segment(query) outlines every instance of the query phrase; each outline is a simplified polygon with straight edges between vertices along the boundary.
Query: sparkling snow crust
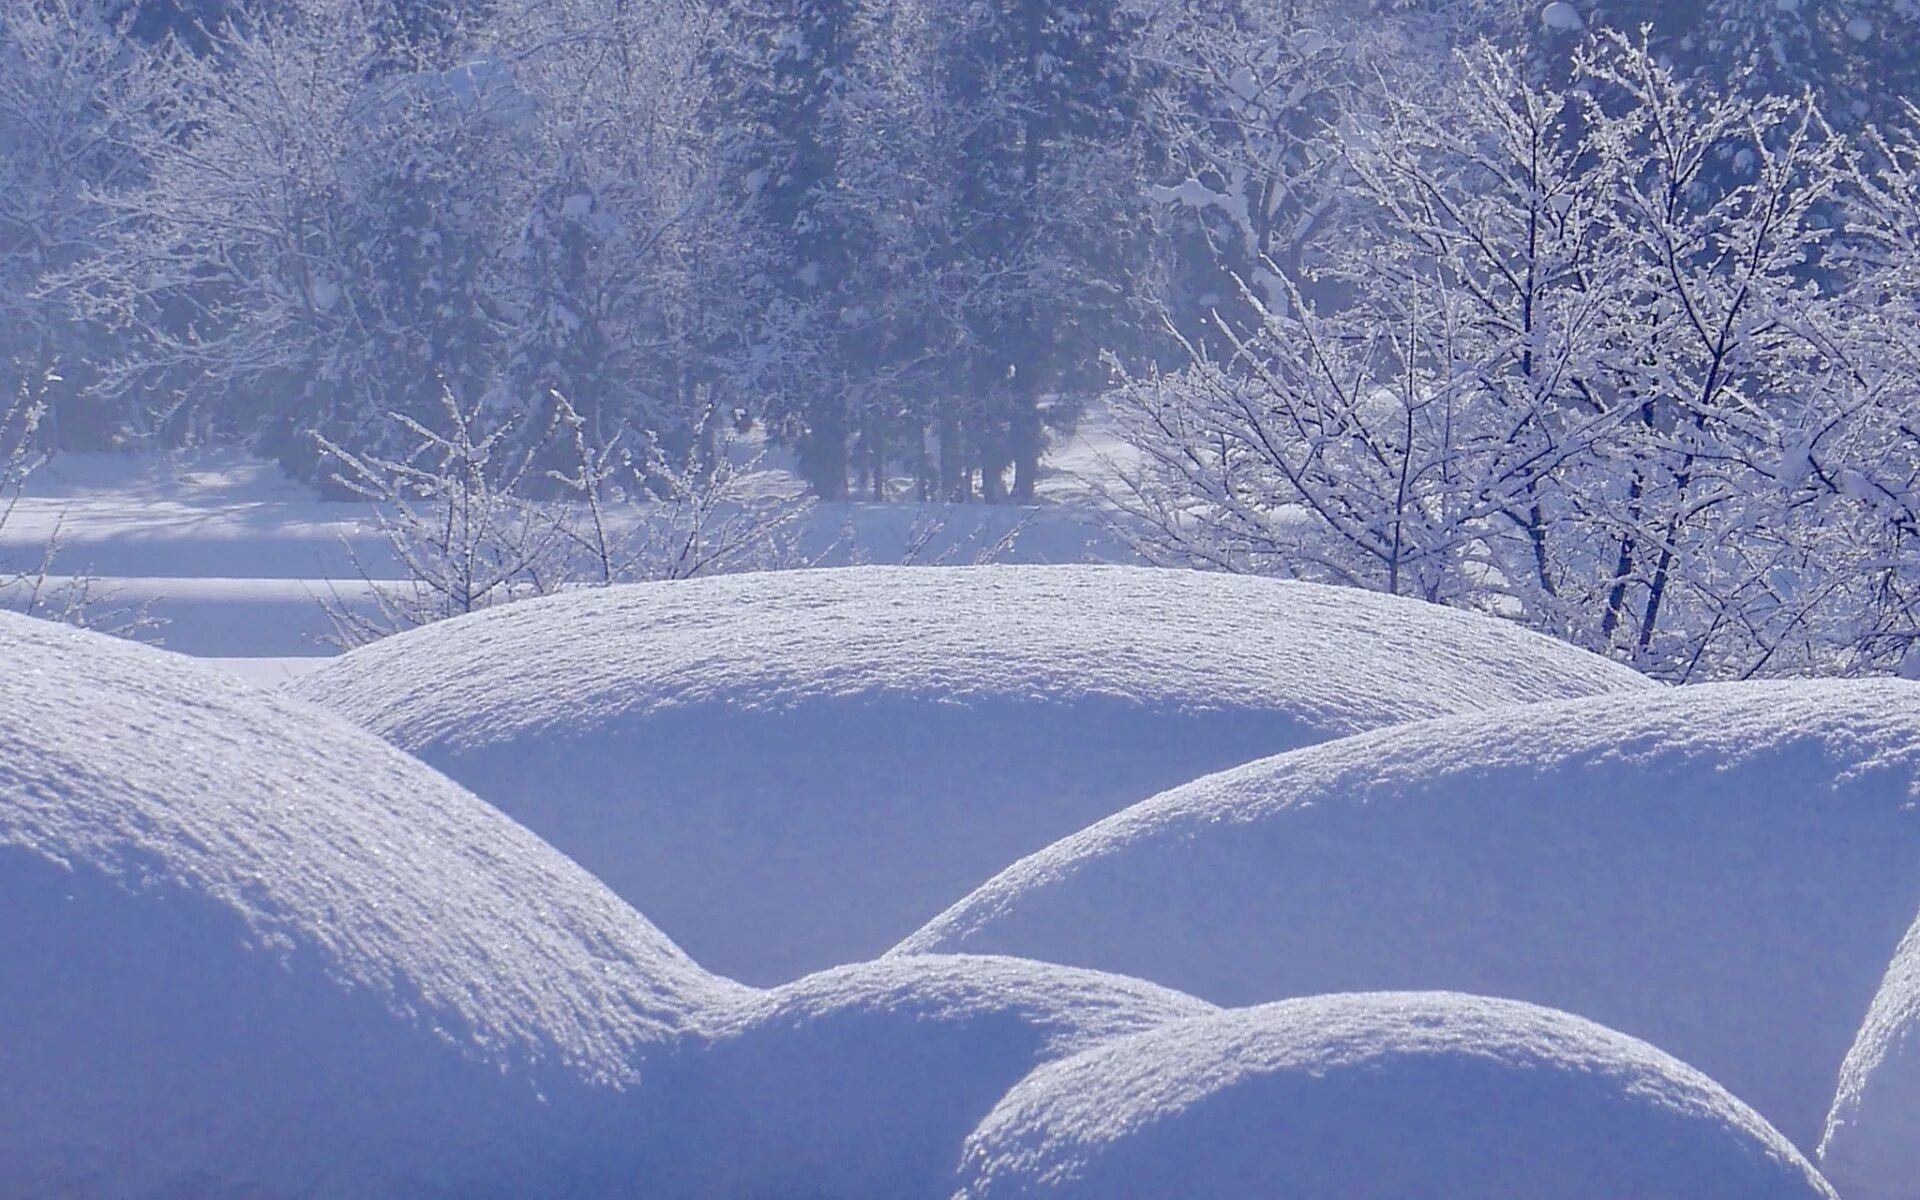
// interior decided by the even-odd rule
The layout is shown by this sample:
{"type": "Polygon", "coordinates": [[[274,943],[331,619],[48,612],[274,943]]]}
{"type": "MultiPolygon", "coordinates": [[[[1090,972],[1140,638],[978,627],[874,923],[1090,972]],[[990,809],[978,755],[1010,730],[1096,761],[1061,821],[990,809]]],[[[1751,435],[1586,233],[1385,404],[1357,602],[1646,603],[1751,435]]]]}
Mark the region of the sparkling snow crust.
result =
{"type": "Polygon", "coordinates": [[[1833,1193],[1792,1147],[1751,1110],[1697,1071],[1646,1044],[1568,1014],[1523,1004],[1447,993],[1320,996],[1196,1018],[1119,1040],[1041,1068],[1007,1095],[968,1142],[955,1200],[1111,1200],[1116,1197],[1179,1197],[1183,1200],[1463,1200],[1470,1197],[1535,1197],[1568,1200],[1832,1200],[1833,1193]]]}
{"type": "Polygon", "coordinates": [[[748,998],[717,1019],[715,1035],[685,1053],[668,1142],[673,1166],[649,1194],[657,1198],[831,1197],[837,1200],[945,1200],[964,1138],[1005,1092],[1038,1065],[1128,1034],[1215,1011],[1212,1005],[1154,985],[1074,968],[1002,958],[928,956],[836,968],[748,998]]]}
{"type": "Polygon", "coordinates": [[[1211,770],[1385,724],[1504,705],[1651,687],[1632,671],[1495,620],[1366,592],[1222,575],[1112,567],[869,568],[748,575],[614,588],[521,603],[428,627],[354,651],[287,685],[292,694],[330,707],[467,784],[607,881],[710,969],[761,985],[877,954],[1008,863],[1127,805],[1211,770]]]}
{"type": "Polygon", "coordinates": [[[1891,681],[1740,684],[1632,693],[1407,725],[1295,752],[1208,777],[1140,804],[1015,864],[910,938],[895,952],[1008,953],[1141,976],[1229,1006],[1325,992],[1439,988],[1505,996],[1566,1009],[1654,1043],[1714,1076],[1809,1152],[1816,1145],[1842,1060],[1920,898],[1920,812],[1913,811],[1920,758],[1920,684],[1891,681]]]}
{"type": "Polygon", "coordinates": [[[0,1196],[21,1198],[186,1196],[334,1198],[590,1195],[628,1168],[596,1156],[622,1147],[594,1122],[621,1122],[625,1097],[646,1093],[655,1059],[739,989],[707,975],[595,879],[477,798],[346,722],[175,655],[4,613],[0,617],[0,1023],[0,1196]]]}
{"type": "Polygon", "coordinates": [[[1915,1200],[1920,1197],[1920,924],[1920,920],[1907,932],[1841,1070],[1838,1088],[1820,1148],[1819,1162],[1824,1173],[1849,1200],[1915,1200]]]}

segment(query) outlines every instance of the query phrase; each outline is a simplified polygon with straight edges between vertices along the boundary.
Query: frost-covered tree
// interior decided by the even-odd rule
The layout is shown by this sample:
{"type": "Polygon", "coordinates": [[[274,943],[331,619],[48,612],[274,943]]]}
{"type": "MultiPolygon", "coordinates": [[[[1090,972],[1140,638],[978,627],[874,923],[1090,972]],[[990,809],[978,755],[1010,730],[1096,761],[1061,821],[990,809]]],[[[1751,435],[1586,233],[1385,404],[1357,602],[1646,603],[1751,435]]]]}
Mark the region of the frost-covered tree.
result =
{"type": "Polygon", "coordinates": [[[123,40],[125,17],[104,0],[26,0],[0,7],[0,396],[12,398],[29,391],[42,412],[36,435],[54,445],[99,446],[114,434],[117,413],[94,403],[88,393],[95,361],[112,358],[118,351],[106,331],[77,312],[59,286],[60,276],[99,249],[107,216],[94,191],[124,186],[136,176],[138,164],[124,143],[126,130],[114,110],[141,67],[137,51],[123,40]]]}
{"type": "Polygon", "coordinates": [[[1620,35],[1611,35],[1584,68],[1601,92],[1603,148],[1622,168],[1613,221],[1627,242],[1621,264],[1634,314],[1621,327],[1622,399],[1637,410],[1624,452],[1631,478],[1615,512],[1618,550],[1599,635],[1649,669],[1685,678],[1700,669],[1745,673],[1777,657],[1784,640],[1803,627],[1800,609],[1825,583],[1809,583],[1808,538],[1821,526],[1790,501],[1780,465],[1842,380],[1822,350],[1814,317],[1822,297],[1818,266],[1832,236],[1823,214],[1836,201],[1845,176],[1846,150],[1808,99],[1760,98],[1684,84],[1671,68],[1620,35]],[[1713,168],[1730,155],[1735,174],[1731,184],[1713,168]]]}
{"type": "Polygon", "coordinates": [[[938,234],[943,301],[959,342],[953,360],[960,395],[939,418],[943,491],[964,499],[975,467],[984,499],[1011,497],[1030,499],[1049,426],[1072,422],[1075,395],[1093,381],[1098,349],[1123,344],[1139,323],[1128,320],[1127,287],[1150,245],[1150,224],[1137,195],[1156,152],[1142,118],[1148,64],[1136,53],[1145,21],[1118,0],[969,0],[932,13],[927,23],[938,179],[944,192],[938,234]]]}
{"type": "Polygon", "coordinates": [[[857,393],[876,365],[860,299],[878,283],[865,268],[874,249],[858,161],[859,131],[876,106],[872,72],[884,10],[863,0],[762,0],[727,6],[726,37],[714,58],[717,83],[713,112],[746,211],[771,249],[762,336],[779,342],[778,366],[763,380],[775,428],[797,447],[799,471],[822,499],[841,500],[847,493],[857,393]]]}
{"type": "Polygon", "coordinates": [[[1178,6],[1151,26],[1148,52],[1162,64],[1147,113],[1168,153],[1164,171],[1148,195],[1158,204],[1165,278],[1158,281],[1164,317],[1187,337],[1209,342],[1214,319],[1226,319],[1242,334],[1251,328],[1238,291],[1244,286],[1268,309],[1285,303],[1287,285],[1315,291],[1305,271],[1310,251],[1345,195],[1343,167],[1329,132],[1356,103],[1365,71],[1358,58],[1365,39],[1337,4],[1233,5],[1197,3],[1178,6]]]}
{"type": "Polygon", "coordinates": [[[703,4],[653,5],[616,0],[579,0],[566,4],[529,3],[504,13],[492,44],[496,60],[507,65],[527,111],[516,127],[510,173],[499,185],[515,196],[514,225],[501,248],[511,402],[530,405],[556,391],[569,397],[597,445],[631,427],[684,445],[709,407],[756,408],[751,385],[762,369],[753,335],[765,249],[726,181],[728,168],[705,121],[710,81],[704,58],[722,28],[722,13],[703,4]]]}
{"type": "Polygon", "coordinates": [[[510,196],[499,187],[520,99],[502,74],[478,64],[453,71],[378,72],[375,64],[394,47],[375,38],[378,10],[353,0],[316,0],[247,24],[223,26],[209,55],[170,45],[127,109],[144,175],[137,185],[107,196],[115,216],[110,247],[80,275],[93,311],[136,331],[138,353],[111,381],[126,389],[164,384],[176,389],[179,428],[219,436],[248,436],[304,474],[313,467],[308,429],[348,442],[378,435],[384,412],[430,412],[442,381],[467,400],[479,398],[498,378],[496,248],[509,243],[510,196]]]}
{"type": "MultiPolygon", "coordinates": [[[[1148,553],[1163,560],[1336,579],[1510,615],[1673,679],[1886,666],[1901,628],[1909,629],[1911,435],[1901,433],[1913,378],[1889,363],[1891,338],[1842,303],[1845,274],[1828,215],[1845,202],[1850,153],[1806,98],[1759,99],[1686,81],[1642,44],[1611,34],[1581,58],[1574,86],[1558,85],[1511,54],[1483,47],[1462,57],[1454,86],[1396,96],[1341,126],[1337,137],[1352,197],[1321,269],[1348,292],[1333,304],[1266,306],[1263,325],[1219,356],[1197,346],[1186,370],[1124,388],[1121,410],[1146,463],[1119,501],[1148,553]]],[[[1887,173],[1881,212],[1900,213],[1898,175],[1887,173]]],[[[1903,237],[1883,215],[1876,226],[1883,247],[1903,237]]]]}
{"type": "Polygon", "coordinates": [[[1605,223],[1610,173],[1591,151],[1577,98],[1529,86],[1521,58],[1485,46],[1466,56],[1455,106],[1437,111],[1426,96],[1387,96],[1379,118],[1354,125],[1337,140],[1350,198],[1338,247],[1330,248],[1318,272],[1341,283],[1347,298],[1329,306],[1308,301],[1275,263],[1268,273],[1289,290],[1275,304],[1249,286],[1246,297],[1264,320],[1250,336],[1221,321],[1233,353],[1219,358],[1197,349],[1185,372],[1124,391],[1123,420],[1147,455],[1147,471],[1118,502],[1153,530],[1144,547],[1157,558],[1328,579],[1494,611],[1555,611],[1579,555],[1562,486],[1572,463],[1608,437],[1618,417],[1605,378],[1612,309],[1622,298],[1607,270],[1614,240],[1605,223]]]}

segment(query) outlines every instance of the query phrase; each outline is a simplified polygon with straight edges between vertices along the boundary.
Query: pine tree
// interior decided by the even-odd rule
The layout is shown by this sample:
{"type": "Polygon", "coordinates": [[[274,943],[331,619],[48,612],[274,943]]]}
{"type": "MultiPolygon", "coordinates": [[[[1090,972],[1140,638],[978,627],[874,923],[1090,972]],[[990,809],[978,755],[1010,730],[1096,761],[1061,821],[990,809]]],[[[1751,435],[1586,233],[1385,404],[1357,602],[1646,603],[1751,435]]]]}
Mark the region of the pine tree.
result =
{"type": "Polygon", "coordinates": [[[1091,382],[1101,348],[1124,343],[1133,325],[1125,320],[1129,283],[1149,248],[1148,223],[1137,194],[1151,155],[1144,133],[1142,68],[1134,52],[1143,29],[1143,18],[1113,0],[974,0],[952,12],[938,44],[937,84],[945,117],[950,214],[945,243],[949,291],[962,342],[957,373],[966,406],[945,416],[943,490],[960,499],[971,489],[954,475],[948,438],[965,436],[986,500],[1002,499],[1003,477],[1011,468],[1013,500],[1030,500],[1048,426],[1071,423],[1075,405],[1062,397],[1091,382]]]}
{"type": "Polygon", "coordinates": [[[860,0],[757,0],[729,10],[730,34],[716,58],[716,111],[750,219],[760,224],[773,253],[764,265],[770,277],[762,337],[778,347],[769,381],[771,415],[778,430],[797,446],[801,473],[822,499],[844,499],[848,490],[849,397],[857,371],[844,317],[861,252],[862,234],[845,194],[843,159],[865,16],[860,0]]]}

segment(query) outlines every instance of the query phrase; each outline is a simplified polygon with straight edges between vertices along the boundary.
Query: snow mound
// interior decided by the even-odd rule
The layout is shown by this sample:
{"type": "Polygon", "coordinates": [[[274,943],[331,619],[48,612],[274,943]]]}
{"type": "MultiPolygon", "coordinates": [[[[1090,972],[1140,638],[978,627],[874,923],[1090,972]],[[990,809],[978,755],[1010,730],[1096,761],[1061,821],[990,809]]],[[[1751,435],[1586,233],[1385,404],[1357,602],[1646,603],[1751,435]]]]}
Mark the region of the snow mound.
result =
{"type": "Polygon", "coordinates": [[[604,589],[521,603],[428,627],[361,648],[288,685],[292,694],[329,706],[467,784],[600,876],[708,967],[755,984],[781,983],[813,969],[871,958],[1012,860],[1164,788],[1252,758],[1402,720],[1651,685],[1634,672],[1495,620],[1367,592],[1185,571],[1063,567],[863,568],[734,576],[604,589]]]}
{"type": "Polygon", "coordinates": [[[1755,1113],[1701,1073],[1653,1047],[1577,1017],[1530,1005],[1447,993],[1318,996],[1203,1017],[1128,1037],[1039,1069],[1005,1097],[967,1142],[957,1199],[1179,1197],[1185,1200],[1238,1200],[1259,1195],[1301,1200],[1426,1200],[1437,1197],[1548,1197],[1569,1200],[1833,1200],[1833,1192],[1799,1154],[1755,1113]]]}
{"type": "Polygon", "coordinates": [[[684,1087],[675,1090],[675,1175],[650,1193],[659,1197],[833,1197],[840,1200],[945,1200],[963,1140],[1006,1091],[1037,1065],[1143,1029],[1215,1011],[1211,1005],[1153,985],[1073,968],[991,957],[929,957],[835,968],[756,996],[723,1021],[715,1038],[687,1055],[684,1087]]]}
{"type": "Polygon", "coordinates": [[[732,1002],[741,989],[708,976],[603,885],[471,794],[337,717],[254,688],[180,656],[9,614],[0,620],[0,1048],[0,1197],[342,1197],[594,1195],[596,1160],[580,1144],[600,1116],[618,1125],[646,1070],[711,1007],[732,1002]]]}
{"type": "Polygon", "coordinates": [[[1886,681],[1715,685],[1604,697],[1402,726],[1287,754],[1203,779],[1140,804],[1013,865],[902,944],[896,952],[1007,953],[1140,976],[1231,1006],[1317,993],[1434,988],[1512,997],[1577,1013],[1661,1046],[1719,1079],[1807,1151],[1815,1146],[1841,1063],[1902,933],[1920,906],[1920,812],[1914,811],[1920,752],[1920,684],[1886,681]]]}
{"type": "Polygon", "coordinates": [[[1839,1086],[1820,1147],[1821,1168],[1849,1200],[1920,1200],[1920,922],[1914,924],[1899,948],[1840,1072],[1839,1086]]]}

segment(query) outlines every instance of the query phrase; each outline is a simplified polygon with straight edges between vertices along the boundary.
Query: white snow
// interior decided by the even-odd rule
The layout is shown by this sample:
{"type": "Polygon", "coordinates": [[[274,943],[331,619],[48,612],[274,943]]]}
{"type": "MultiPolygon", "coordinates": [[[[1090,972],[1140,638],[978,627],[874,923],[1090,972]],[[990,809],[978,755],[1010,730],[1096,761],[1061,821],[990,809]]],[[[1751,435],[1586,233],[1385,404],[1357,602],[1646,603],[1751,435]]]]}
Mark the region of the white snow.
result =
{"type": "Polygon", "coordinates": [[[631,1183],[623,1139],[604,1136],[649,1089],[654,1059],[740,990],[701,971],[654,928],[579,868],[458,786],[333,716],[169,653],[6,613],[0,620],[0,1030],[0,1197],[242,1196],[276,1198],[596,1195],[631,1183]]]}
{"type": "MultiPolygon", "coordinates": [[[[74,576],[89,576],[111,607],[142,607],[162,624],[141,636],[183,653],[219,658],[331,656],[333,628],[320,603],[330,598],[363,615],[378,615],[363,572],[391,587],[403,572],[375,528],[370,504],[320,500],[274,465],[228,449],[176,453],[62,453],[31,475],[25,493],[0,527],[0,578],[39,565],[48,539],[59,537],[55,586],[74,576]]],[[[1103,414],[1095,413],[1054,457],[1040,482],[1043,506],[841,503],[816,505],[801,524],[791,560],[827,567],[859,562],[968,562],[983,554],[1009,562],[1114,561],[1132,557],[1120,540],[1093,519],[1087,504],[1092,483],[1110,473],[1109,455],[1125,455],[1103,414]]],[[[778,449],[741,485],[757,496],[788,495],[801,488],[778,449]]],[[[646,520],[642,509],[615,507],[610,517],[620,529],[646,520]]],[[[748,438],[741,452],[765,450],[759,438],[748,438]]]]}
{"type": "Polygon", "coordinates": [[[1920,1197],[1920,924],[1918,920],[1904,938],[1841,1070],[1839,1085],[1820,1148],[1821,1168],[1849,1200],[1915,1200],[1920,1197]]]}
{"type": "Polygon", "coordinates": [[[1915,811],[1920,745],[1920,684],[1859,681],[1721,685],[1615,695],[1385,729],[1223,772],[1135,806],[1014,865],[902,944],[901,951],[1015,954],[1142,976],[1229,1006],[1324,992],[1438,988],[1506,996],[1568,1010],[1648,1040],[1710,1073],[1808,1151],[1816,1144],[1838,1070],[1895,947],[1920,905],[1920,812],[1915,811]]]}
{"type": "Polygon", "coordinates": [[[1541,15],[1543,24],[1548,28],[1560,32],[1578,32],[1585,28],[1585,22],[1578,9],[1573,5],[1562,0],[1555,0],[1543,8],[1541,15]]]}
{"type": "Polygon", "coordinates": [[[1524,1004],[1446,993],[1320,996],[1188,1020],[1126,1038],[1041,1068],[1011,1091],[968,1141],[956,1200],[1110,1200],[1114,1197],[1179,1197],[1183,1200],[1465,1200],[1470,1197],[1533,1197],[1566,1200],[1833,1200],[1833,1192],[1797,1152],[1756,1114],[1706,1077],[1660,1050],[1574,1016],[1524,1004]]]}
{"type": "Polygon", "coordinates": [[[1631,671],[1496,620],[1361,591],[1192,572],[1102,567],[871,568],[747,575],[601,590],[517,604],[385,640],[336,659],[288,685],[293,694],[328,706],[462,781],[598,874],[709,968],[758,984],[876,955],[1012,860],[1166,787],[1262,755],[1402,720],[1650,685],[1631,671]]]}
{"type": "Polygon", "coordinates": [[[831,1197],[835,1200],[945,1200],[964,1138],[1007,1090],[1037,1065],[1157,1025],[1216,1011],[1208,1004],[1153,985],[1081,970],[1011,959],[931,956],[837,968],[752,997],[716,1021],[720,1032],[689,1052],[664,1141],[673,1147],[671,1174],[652,1182],[652,1198],[831,1197]]]}

